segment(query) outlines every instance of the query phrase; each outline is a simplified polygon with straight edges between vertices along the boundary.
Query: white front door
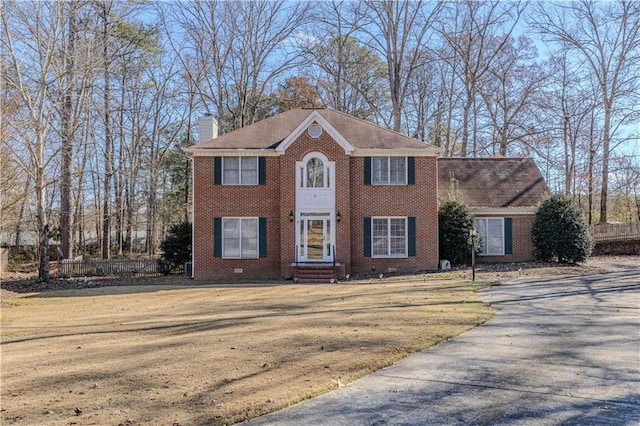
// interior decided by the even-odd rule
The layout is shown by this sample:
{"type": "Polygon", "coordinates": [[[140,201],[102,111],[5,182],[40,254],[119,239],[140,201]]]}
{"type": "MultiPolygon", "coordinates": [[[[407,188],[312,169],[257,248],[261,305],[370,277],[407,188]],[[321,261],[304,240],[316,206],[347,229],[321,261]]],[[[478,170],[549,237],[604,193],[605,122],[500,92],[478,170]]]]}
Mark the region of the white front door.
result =
{"type": "Polygon", "coordinates": [[[308,213],[300,217],[298,230],[297,234],[299,251],[299,261],[308,262],[328,262],[332,260],[332,233],[330,217],[324,215],[318,216],[308,213]]]}

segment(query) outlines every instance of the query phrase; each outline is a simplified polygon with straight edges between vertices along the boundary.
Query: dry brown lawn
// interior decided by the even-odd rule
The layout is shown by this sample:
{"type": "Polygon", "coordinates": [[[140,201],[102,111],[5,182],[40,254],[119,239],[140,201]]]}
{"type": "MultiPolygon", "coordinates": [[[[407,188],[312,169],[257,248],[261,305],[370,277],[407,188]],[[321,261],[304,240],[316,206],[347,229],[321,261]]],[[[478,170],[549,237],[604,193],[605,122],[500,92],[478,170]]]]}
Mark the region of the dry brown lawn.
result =
{"type": "Polygon", "coordinates": [[[332,285],[207,286],[187,285],[122,286],[16,294],[3,300],[1,354],[1,423],[27,425],[111,425],[144,424],[171,425],[228,424],[254,417],[325,392],[485,322],[492,314],[492,309],[480,302],[475,293],[482,283],[410,276],[332,285]]]}

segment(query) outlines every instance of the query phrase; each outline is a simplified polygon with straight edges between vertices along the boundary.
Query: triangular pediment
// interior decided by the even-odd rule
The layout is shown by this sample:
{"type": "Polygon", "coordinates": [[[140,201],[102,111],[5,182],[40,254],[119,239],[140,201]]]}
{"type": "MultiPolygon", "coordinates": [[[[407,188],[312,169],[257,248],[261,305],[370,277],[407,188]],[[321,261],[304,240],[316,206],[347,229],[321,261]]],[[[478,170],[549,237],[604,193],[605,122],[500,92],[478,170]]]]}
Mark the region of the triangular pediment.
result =
{"type": "Polygon", "coordinates": [[[316,123],[336,141],[344,150],[346,155],[350,155],[355,149],[320,113],[316,110],[314,110],[282,141],[276,148],[276,152],[285,153],[288,147],[313,124],[316,123]]]}

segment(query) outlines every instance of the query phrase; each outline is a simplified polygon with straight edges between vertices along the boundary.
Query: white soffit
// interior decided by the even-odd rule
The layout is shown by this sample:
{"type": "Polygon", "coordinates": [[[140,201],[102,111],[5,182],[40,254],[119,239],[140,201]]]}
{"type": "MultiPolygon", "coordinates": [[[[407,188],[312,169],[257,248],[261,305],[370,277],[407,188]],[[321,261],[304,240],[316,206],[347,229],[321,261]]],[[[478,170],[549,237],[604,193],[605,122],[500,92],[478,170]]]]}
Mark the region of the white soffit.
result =
{"type": "Polygon", "coordinates": [[[507,217],[511,216],[528,215],[535,215],[537,211],[537,207],[522,207],[490,208],[472,207],[471,210],[473,214],[477,217],[490,216],[503,216],[507,217]]]}

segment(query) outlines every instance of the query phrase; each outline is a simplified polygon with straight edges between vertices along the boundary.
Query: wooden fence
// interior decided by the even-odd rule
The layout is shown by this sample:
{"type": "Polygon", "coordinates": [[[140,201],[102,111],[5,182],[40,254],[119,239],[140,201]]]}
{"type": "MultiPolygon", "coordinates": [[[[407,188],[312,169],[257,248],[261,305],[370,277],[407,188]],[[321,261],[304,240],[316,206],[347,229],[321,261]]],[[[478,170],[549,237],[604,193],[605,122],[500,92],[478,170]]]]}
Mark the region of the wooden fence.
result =
{"type": "Polygon", "coordinates": [[[624,241],[629,240],[640,240],[640,222],[634,223],[611,223],[594,225],[589,228],[593,239],[595,243],[602,242],[624,241]]]}
{"type": "Polygon", "coordinates": [[[159,275],[157,259],[128,259],[106,260],[90,259],[88,260],[61,260],[58,266],[58,275],[63,277],[86,276],[155,276],[159,275]]]}

